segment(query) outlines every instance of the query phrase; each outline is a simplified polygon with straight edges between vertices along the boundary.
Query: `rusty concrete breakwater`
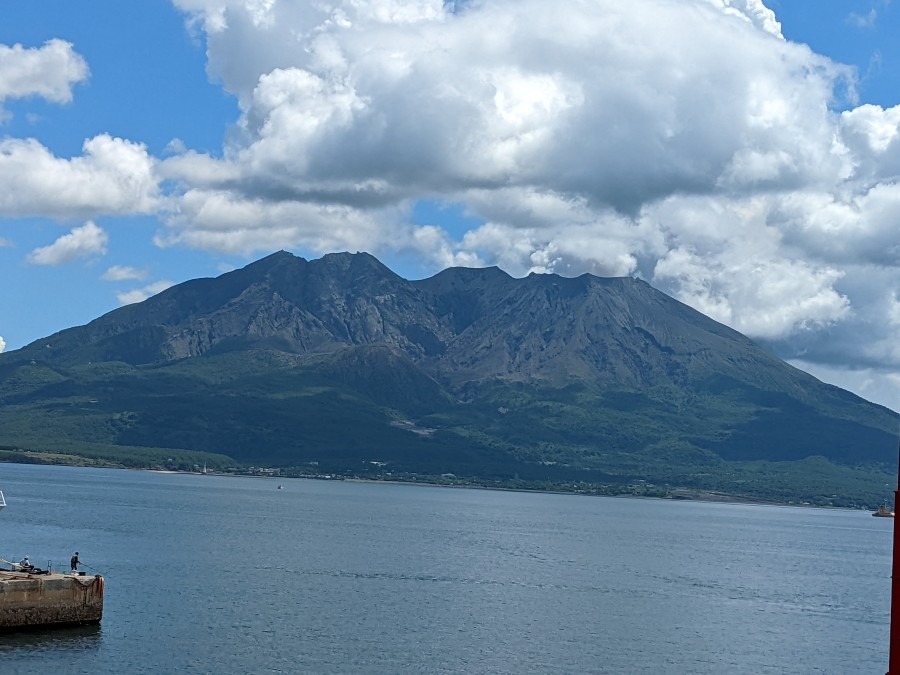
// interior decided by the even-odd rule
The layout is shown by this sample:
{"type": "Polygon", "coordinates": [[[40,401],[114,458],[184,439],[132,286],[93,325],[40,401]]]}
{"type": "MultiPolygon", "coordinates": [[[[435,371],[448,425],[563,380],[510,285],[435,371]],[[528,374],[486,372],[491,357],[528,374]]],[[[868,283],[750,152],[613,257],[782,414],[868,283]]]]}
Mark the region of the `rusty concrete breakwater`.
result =
{"type": "Polygon", "coordinates": [[[104,594],[104,580],[102,576],[82,576],[74,574],[30,574],[22,572],[0,571],[0,631],[39,627],[99,623],[102,617],[104,594]]]}

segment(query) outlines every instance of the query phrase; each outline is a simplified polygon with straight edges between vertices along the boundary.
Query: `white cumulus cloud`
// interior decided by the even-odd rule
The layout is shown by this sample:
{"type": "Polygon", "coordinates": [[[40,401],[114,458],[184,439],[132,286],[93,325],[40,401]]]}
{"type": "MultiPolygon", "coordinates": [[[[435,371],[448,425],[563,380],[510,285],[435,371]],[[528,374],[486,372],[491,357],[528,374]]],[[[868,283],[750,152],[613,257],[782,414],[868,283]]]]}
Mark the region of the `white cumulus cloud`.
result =
{"type": "Polygon", "coordinates": [[[82,226],[74,228],[71,232],[58,238],[55,242],[47,246],[34,249],[26,259],[30,264],[45,266],[56,266],[68,263],[79,258],[106,254],[108,239],[107,233],[93,222],[89,221],[82,226]]]}
{"type": "MultiPolygon", "coordinates": [[[[62,219],[95,217],[102,214],[130,214],[151,213],[159,207],[159,180],[155,174],[156,161],[141,144],[102,133],[84,141],[81,155],[68,158],[59,157],[37,140],[11,137],[0,138],[0,217],[43,216],[62,219]]],[[[73,86],[89,77],[88,65],[68,41],[53,39],[36,48],[26,48],[19,44],[11,46],[0,44],[0,106],[5,100],[38,97],[53,103],[68,103],[73,100],[73,86]]],[[[0,121],[6,115],[0,107],[0,121]]]]}
{"type": "Polygon", "coordinates": [[[76,53],[72,44],[61,39],[52,39],[39,48],[26,48],[19,44],[11,46],[0,44],[0,105],[6,99],[36,96],[55,103],[68,103],[73,99],[72,87],[88,77],[89,71],[86,61],[76,53]]]}
{"type": "Polygon", "coordinates": [[[35,139],[0,138],[0,183],[5,187],[0,193],[0,217],[43,216],[60,218],[93,217],[102,214],[137,214],[151,212],[158,207],[159,189],[155,168],[156,160],[149,155],[144,145],[105,134],[84,141],[82,155],[67,159],[58,157],[35,139]]]}

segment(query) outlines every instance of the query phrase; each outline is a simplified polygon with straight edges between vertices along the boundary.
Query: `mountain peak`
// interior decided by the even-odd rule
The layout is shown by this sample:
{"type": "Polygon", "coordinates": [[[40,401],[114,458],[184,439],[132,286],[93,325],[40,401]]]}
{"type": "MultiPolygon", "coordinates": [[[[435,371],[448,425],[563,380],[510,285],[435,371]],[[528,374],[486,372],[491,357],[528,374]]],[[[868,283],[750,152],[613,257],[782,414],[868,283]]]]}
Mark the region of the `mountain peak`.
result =
{"type": "Polygon", "coordinates": [[[238,272],[246,271],[256,273],[265,273],[277,267],[307,263],[307,260],[284,250],[280,250],[276,252],[250,263],[244,267],[233,271],[238,272]]]}
{"type": "Polygon", "coordinates": [[[368,268],[391,271],[384,264],[372,255],[366,252],[358,252],[353,253],[346,251],[325,254],[318,260],[313,262],[318,264],[347,269],[353,268],[360,269],[368,268]]]}

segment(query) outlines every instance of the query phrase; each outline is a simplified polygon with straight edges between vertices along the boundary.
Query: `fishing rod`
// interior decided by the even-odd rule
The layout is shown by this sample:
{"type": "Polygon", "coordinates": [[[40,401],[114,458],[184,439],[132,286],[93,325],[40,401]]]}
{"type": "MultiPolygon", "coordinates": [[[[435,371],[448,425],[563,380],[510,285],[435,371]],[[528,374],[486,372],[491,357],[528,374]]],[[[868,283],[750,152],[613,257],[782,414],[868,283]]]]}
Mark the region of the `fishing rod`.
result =
{"type": "Polygon", "coordinates": [[[90,571],[96,574],[100,573],[95,569],[79,561],[78,565],[85,568],[90,571]]]}

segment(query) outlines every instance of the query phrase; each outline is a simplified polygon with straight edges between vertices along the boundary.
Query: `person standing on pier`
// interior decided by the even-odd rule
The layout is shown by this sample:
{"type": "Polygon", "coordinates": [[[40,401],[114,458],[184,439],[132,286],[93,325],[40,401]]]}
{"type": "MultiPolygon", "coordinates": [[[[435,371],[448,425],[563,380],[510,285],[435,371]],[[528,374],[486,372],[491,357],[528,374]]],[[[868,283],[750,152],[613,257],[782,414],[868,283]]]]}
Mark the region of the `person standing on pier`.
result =
{"type": "Polygon", "coordinates": [[[70,563],[71,571],[77,571],[77,567],[79,563],[79,554],[77,550],[71,558],[70,563]]]}

